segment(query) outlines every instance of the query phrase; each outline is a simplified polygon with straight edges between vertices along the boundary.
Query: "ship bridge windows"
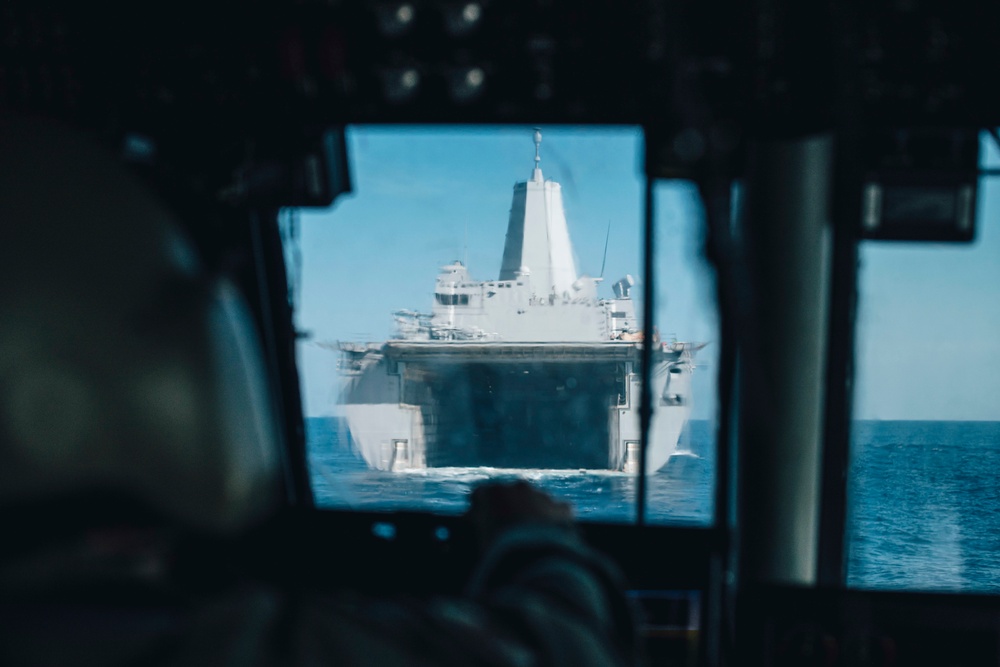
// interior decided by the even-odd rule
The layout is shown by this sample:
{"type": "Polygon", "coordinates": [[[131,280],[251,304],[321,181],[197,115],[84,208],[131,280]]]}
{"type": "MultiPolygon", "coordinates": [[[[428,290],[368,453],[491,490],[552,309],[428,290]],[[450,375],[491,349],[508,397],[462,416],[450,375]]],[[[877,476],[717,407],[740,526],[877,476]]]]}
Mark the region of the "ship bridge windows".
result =
{"type": "Polygon", "coordinates": [[[458,294],[436,293],[435,296],[436,302],[441,305],[450,306],[464,306],[469,304],[469,294],[458,294]]]}

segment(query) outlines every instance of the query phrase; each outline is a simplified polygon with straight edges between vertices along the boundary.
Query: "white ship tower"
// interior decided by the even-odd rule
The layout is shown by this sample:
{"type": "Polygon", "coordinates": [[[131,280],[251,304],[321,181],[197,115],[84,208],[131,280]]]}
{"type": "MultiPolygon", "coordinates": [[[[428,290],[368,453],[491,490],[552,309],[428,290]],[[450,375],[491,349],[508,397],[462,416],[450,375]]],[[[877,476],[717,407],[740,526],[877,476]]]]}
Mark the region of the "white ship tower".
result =
{"type": "Polygon", "coordinates": [[[545,180],[540,167],[541,133],[537,128],[534,133],[535,163],[531,179],[515,185],[499,281],[515,280],[530,273],[535,290],[563,296],[572,294],[578,279],[568,228],[563,207],[561,187],[559,183],[545,180]]]}

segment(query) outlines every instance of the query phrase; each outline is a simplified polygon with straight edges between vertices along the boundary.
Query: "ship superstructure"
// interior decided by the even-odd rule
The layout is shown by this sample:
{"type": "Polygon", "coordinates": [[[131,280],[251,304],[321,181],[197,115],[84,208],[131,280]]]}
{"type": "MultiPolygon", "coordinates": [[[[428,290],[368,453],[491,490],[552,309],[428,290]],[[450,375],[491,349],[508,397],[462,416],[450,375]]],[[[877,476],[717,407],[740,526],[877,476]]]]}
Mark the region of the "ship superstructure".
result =
{"type": "MultiPolygon", "coordinates": [[[[559,183],[544,179],[540,165],[541,132],[535,131],[535,166],[529,180],[515,184],[500,275],[496,280],[476,281],[460,261],[442,267],[436,281],[431,313],[395,312],[396,336],[385,343],[339,344],[344,381],[342,405],[353,444],[371,467],[384,470],[453,466],[485,466],[511,468],[636,470],[639,456],[639,360],[643,343],[630,292],[635,280],[629,275],[613,284],[614,298],[598,298],[599,278],[577,274],[559,183]]],[[[646,470],[653,473],[664,465],[674,451],[691,409],[692,347],[654,340],[652,377],[655,405],[646,470]]]]}

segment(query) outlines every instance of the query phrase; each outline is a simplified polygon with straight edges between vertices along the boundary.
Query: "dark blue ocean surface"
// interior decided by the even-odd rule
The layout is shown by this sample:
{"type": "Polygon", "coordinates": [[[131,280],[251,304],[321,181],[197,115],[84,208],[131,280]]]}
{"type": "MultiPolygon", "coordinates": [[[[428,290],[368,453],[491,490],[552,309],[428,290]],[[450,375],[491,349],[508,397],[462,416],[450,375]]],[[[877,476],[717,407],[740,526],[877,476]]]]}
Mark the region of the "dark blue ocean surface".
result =
{"type": "Polygon", "coordinates": [[[1000,592],[1000,422],[862,421],[854,423],[849,484],[847,545],[848,585],[865,588],[1000,592]]]}
{"type": "MultiPolygon", "coordinates": [[[[856,421],[852,437],[847,537],[847,584],[860,588],[1000,592],[1000,422],[856,421]]],[[[400,472],[371,471],[352,450],[342,421],[334,418],[307,419],[307,435],[313,486],[319,506],[370,511],[418,510],[457,515],[466,509],[469,488],[481,480],[498,477],[528,478],[561,498],[572,501],[579,518],[590,521],[629,522],[635,519],[636,478],[625,473],[566,471],[514,471],[483,468],[450,468],[400,472]]],[[[713,516],[714,447],[710,421],[692,421],[680,443],[691,455],[674,458],[663,471],[649,478],[647,512],[650,522],[680,525],[709,525],[713,516]]]]}
{"type": "MultiPolygon", "coordinates": [[[[410,471],[388,472],[369,470],[363,460],[351,449],[343,421],[332,418],[307,419],[307,438],[313,487],[318,506],[334,508],[386,511],[412,509],[451,514],[463,513],[467,506],[469,490],[478,482],[492,478],[522,478],[531,480],[555,495],[572,502],[579,519],[606,522],[633,522],[636,514],[636,479],[634,475],[608,471],[548,470],[507,470],[487,468],[437,468],[410,471]]],[[[647,514],[648,522],[706,526],[712,519],[714,454],[710,422],[692,421],[681,438],[680,448],[691,451],[691,455],[674,457],[662,471],[648,479],[647,514]]]]}

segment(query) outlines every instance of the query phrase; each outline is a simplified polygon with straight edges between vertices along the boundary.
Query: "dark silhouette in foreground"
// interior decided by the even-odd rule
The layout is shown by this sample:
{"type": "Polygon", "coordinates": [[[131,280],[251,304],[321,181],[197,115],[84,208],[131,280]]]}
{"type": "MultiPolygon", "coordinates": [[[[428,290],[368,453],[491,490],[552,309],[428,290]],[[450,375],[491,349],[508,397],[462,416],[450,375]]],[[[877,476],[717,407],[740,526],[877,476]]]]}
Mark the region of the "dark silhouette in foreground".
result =
{"type": "Polygon", "coordinates": [[[269,396],[260,343],[240,291],[223,277],[209,276],[165,206],[109,154],[81,134],[47,122],[0,117],[0,318],[0,511],[6,531],[0,547],[0,665],[28,665],[610,665],[636,662],[635,625],[617,570],[576,535],[569,506],[523,482],[484,485],[472,493],[467,518],[478,534],[483,554],[464,595],[415,603],[348,595],[307,595],[253,579],[179,586],[174,569],[179,545],[191,534],[232,540],[274,515],[280,505],[282,433],[269,396]]]}

